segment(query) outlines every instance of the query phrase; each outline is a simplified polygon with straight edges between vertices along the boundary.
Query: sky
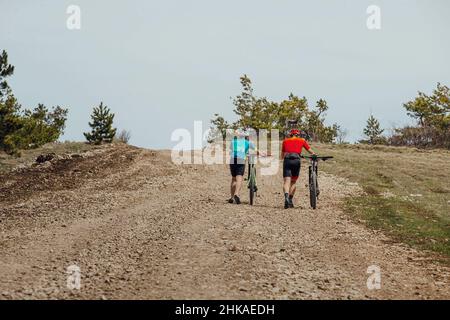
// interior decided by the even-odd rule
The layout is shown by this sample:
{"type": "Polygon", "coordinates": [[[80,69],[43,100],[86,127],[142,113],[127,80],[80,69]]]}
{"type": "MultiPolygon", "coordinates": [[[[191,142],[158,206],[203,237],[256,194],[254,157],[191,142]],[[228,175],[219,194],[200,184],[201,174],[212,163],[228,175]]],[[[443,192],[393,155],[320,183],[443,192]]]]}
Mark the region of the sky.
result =
{"type": "Polygon", "coordinates": [[[410,123],[402,104],[414,98],[418,91],[430,93],[438,82],[450,85],[450,18],[450,2],[446,0],[341,0],[300,1],[296,0],[226,0],[155,1],[143,0],[116,1],[108,0],[0,0],[0,50],[7,50],[10,62],[17,68],[9,83],[21,104],[28,109],[40,103],[50,106],[62,105],[69,108],[69,117],[63,140],[84,140],[82,132],[87,131],[92,108],[102,101],[115,113],[115,126],[131,131],[131,144],[154,149],[170,148],[178,143],[171,140],[171,133],[180,127],[193,131],[195,121],[203,121],[205,129],[216,112],[231,121],[235,120],[231,98],[241,92],[239,77],[246,73],[252,80],[255,94],[277,101],[285,99],[291,92],[307,98],[311,106],[320,98],[327,100],[329,107],[326,122],[339,124],[348,131],[348,141],[360,140],[367,119],[371,113],[388,129],[410,123]],[[377,5],[381,10],[380,30],[369,30],[366,23],[369,15],[366,11],[369,5],[377,5]],[[80,9],[80,29],[67,29],[68,5],[77,5],[80,9]]]}

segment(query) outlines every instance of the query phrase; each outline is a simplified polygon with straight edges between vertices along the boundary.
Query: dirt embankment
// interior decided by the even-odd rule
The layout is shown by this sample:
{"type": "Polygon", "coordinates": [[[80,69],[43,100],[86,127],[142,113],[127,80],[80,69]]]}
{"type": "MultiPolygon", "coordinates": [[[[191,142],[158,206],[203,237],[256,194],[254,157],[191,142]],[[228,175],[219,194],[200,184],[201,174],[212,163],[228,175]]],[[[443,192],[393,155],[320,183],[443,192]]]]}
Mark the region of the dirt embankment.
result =
{"type": "Polygon", "coordinates": [[[251,207],[246,204],[247,195],[243,194],[244,205],[239,206],[226,203],[229,181],[227,166],[173,165],[168,152],[158,152],[121,145],[116,145],[78,155],[53,160],[33,167],[25,168],[2,175],[0,181],[0,299],[83,298],[91,299],[142,298],[288,298],[292,299],[357,298],[450,298],[449,269],[433,261],[433,256],[413,250],[349,220],[338,208],[344,196],[360,192],[359,187],[331,175],[321,174],[322,196],[318,210],[312,211],[307,204],[306,178],[303,170],[296,209],[282,210],[279,176],[259,177],[259,193],[256,206],[251,207]],[[67,288],[67,267],[77,265],[82,273],[80,290],[67,288]],[[381,289],[367,289],[368,266],[378,266],[381,272],[381,289]]]}

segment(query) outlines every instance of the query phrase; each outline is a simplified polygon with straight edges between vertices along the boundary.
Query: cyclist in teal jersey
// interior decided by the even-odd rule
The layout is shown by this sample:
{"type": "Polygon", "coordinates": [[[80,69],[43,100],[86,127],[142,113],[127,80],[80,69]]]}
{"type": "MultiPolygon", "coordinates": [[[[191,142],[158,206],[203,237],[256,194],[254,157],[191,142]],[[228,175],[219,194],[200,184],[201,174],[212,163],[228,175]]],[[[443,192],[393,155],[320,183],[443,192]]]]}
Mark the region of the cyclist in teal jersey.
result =
{"type": "Polygon", "coordinates": [[[230,149],[230,170],[232,178],[230,187],[230,191],[231,197],[228,201],[230,203],[234,203],[239,204],[241,203],[239,195],[242,186],[243,178],[245,171],[245,162],[250,150],[256,150],[255,145],[249,141],[247,132],[243,130],[237,130],[231,142],[230,149]]]}

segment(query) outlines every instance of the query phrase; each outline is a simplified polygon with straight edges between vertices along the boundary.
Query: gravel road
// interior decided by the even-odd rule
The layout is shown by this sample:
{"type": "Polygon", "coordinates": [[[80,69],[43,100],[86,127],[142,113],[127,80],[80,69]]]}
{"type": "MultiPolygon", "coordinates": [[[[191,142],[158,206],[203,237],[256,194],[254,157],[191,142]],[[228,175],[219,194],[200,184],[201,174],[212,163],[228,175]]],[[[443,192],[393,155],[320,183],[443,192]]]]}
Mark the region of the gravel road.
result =
{"type": "Polygon", "coordinates": [[[305,169],[302,173],[296,209],[282,209],[281,176],[259,177],[259,195],[253,208],[247,204],[247,192],[242,195],[243,204],[239,206],[225,203],[228,196],[229,172],[225,165],[174,165],[170,160],[170,152],[146,150],[122,145],[115,145],[77,156],[73,156],[18,170],[0,177],[0,299],[394,299],[450,299],[450,268],[436,262],[437,257],[429,253],[420,252],[393,241],[379,232],[369,230],[360,223],[351,220],[339,209],[343,197],[361,192],[358,186],[336,177],[321,172],[319,180],[322,194],[318,209],[314,211],[308,208],[305,169]],[[369,290],[367,285],[369,266],[377,266],[381,272],[380,289],[369,290]],[[80,289],[68,289],[68,266],[79,266],[81,278],[80,289]]]}

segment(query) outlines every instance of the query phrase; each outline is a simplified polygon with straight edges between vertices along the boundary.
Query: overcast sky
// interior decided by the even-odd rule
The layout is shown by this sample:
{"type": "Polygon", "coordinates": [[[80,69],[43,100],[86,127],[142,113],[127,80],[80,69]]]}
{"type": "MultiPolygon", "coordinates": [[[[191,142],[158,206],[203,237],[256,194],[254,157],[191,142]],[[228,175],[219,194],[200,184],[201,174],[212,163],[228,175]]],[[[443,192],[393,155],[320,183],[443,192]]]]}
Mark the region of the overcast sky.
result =
{"type": "Polygon", "coordinates": [[[307,97],[312,106],[320,97],[326,99],[330,107],[327,117],[327,123],[337,122],[349,131],[349,140],[359,139],[370,112],[387,128],[409,121],[401,104],[415,97],[418,90],[430,92],[438,81],[450,85],[450,18],[450,0],[388,0],[384,1],[348,0],[339,1],[259,0],[122,1],[100,0],[71,1],[31,0],[0,0],[0,49],[6,49],[16,69],[10,84],[22,105],[30,108],[39,104],[69,106],[69,119],[63,140],[83,140],[92,107],[103,101],[116,113],[116,126],[132,131],[132,144],[152,148],[169,148],[177,143],[170,141],[171,132],[178,127],[193,130],[193,120],[203,120],[206,124],[215,112],[234,121],[231,98],[240,92],[239,76],[246,73],[253,80],[255,94],[279,101],[292,93],[307,97]],[[66,27],[67,7],[73,3],[81,8],[81,30],[70,30],[66,27]],[[381,8],[381,30],[368,30],[366,8],[373,3],[381,8]]]}

